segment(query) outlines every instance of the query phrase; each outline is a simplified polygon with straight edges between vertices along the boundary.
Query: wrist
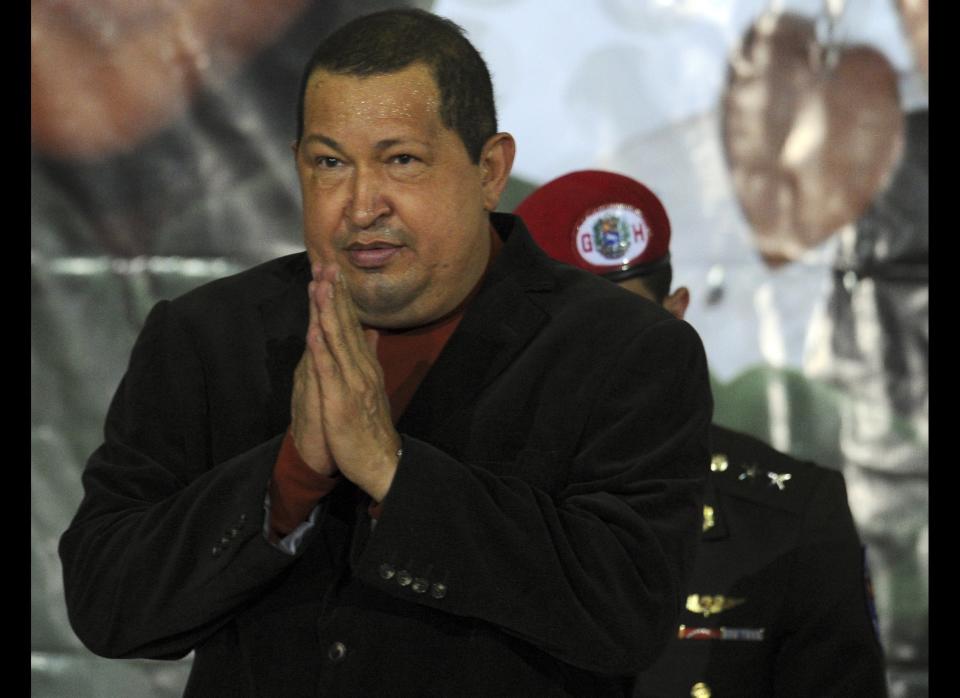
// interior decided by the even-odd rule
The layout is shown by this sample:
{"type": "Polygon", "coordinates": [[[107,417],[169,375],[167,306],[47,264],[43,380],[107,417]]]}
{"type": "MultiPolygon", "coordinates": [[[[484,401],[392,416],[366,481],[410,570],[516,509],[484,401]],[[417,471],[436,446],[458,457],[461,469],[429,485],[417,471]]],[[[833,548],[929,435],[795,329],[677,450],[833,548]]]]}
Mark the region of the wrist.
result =
{"type": "Polygon", "coordinates": [[[396,447],[385,455],[382,461],[382,465],[374,470],[376,475],[368,486],[363,488],[367,493],[375,502],[380,503],[385,499],[391,486],[398,467],[403,454],[402,444],[400,443],[398,437],[396,447]]]}
{"type": "Polygon", "coordinates": [[[320,449],[310,448],[306,443],[301,441],[292,424],[288,429],[282,449],[288,449],[305,466],[319,475],[331,478],[340,477],[340,472],[325,446],[320,449]]]}

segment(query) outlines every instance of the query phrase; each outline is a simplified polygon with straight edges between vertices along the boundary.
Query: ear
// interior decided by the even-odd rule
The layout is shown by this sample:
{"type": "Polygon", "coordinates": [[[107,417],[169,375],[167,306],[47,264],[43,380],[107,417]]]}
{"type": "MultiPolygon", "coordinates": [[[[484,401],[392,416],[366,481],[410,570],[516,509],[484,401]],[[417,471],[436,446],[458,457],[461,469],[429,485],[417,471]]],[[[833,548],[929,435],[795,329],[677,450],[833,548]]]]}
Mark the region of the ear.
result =
{"type": "Polygon", "coordinates": [[[690,301],[689,291],[686,287],[681,286],[665,298],[662,305],[667,310],[678,319],[683,319],[690,301]]]}
{"type": "Polygon", "coordinates": [[[503,132],[495,134],[488,139],[482,150],[479,164],[484,198],[484,208],[488,211],[494,211],[498,205],[500,197],[507,183],[512,167],[516,150],[516,144],[511,134],[503,132]]]}

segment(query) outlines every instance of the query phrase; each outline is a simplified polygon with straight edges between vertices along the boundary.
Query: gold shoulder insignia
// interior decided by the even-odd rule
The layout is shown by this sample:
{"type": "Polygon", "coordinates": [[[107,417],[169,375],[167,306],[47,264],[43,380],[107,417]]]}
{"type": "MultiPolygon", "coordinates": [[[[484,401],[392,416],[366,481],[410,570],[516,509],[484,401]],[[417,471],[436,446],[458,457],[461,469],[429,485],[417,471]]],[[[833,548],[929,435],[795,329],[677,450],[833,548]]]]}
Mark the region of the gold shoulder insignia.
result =
{"type": "Polygon", "coordinates": [[[745,599],[741,598],[730,598],[720,595],[702,595],[694,594],[687,597],[686,605],[686,609],[694,613],[702,614],[705,617],[725,611],[744,603],[745,599]]]}
{"type": "Polygon", "coordinates": [[[708,505],[703,505],[703,513],[702,532],[705,532],[715,525],[715,512],[714,508],[708,505]]]}
{"type": "Polygon", "coordinates": [[[768,472],[767,475],[770,480],[770,486],[776,486],[782,492],[785,488],[785,483],[792,478],[791,473],[782,473],[768,472]]]}
{"type": "Polygon", "coordinates": [[[722,453],[716,453],[712,455],[711,464],[711,471],[722,472],[727,470],[729,463],[727,456],[722,453]]]}

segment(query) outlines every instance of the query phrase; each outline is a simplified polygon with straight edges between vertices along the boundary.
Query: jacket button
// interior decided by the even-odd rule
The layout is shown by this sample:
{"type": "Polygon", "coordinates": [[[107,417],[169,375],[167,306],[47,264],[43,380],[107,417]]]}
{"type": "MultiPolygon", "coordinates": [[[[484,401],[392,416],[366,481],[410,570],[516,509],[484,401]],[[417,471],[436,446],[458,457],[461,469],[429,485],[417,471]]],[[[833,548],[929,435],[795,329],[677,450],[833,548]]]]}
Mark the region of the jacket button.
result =
{"type": "Polygon", "coordinates": [[[417,578],[413,580],[411,588],[415,593],[425,593],[429,587],[429,583],[427,579],[423,578],[417,578]]]}
{"type": "Polygon", "coordinates": [[[346,646],[341,642],[337,641],[337,642],[332,643],[328,650],[328,658],[333,662],[339,662],[343,660],[346,654],[347,650],[346,646]]]}
{"type": "Polygon", "coordinates": [[[389,580],[393,578],[396,572],[393,566],[388,563],[382,563],[379,568],[379,576],[385,580],[389,580]]]}
{"type": "Polygon", "coordinates": [[[221,554],[222,550],[219,546],[214,546],[211,551],[211,555],[214,557],[218,557],[221,554]]]}
{"type": "Polygon", "coordinates": [[[445,597],[447,592],[447,588],[445,584],[441,583],[434,583],[430,589],[430,593],[433,598],[437,599],[441,599],[445,597]]]}
{"type": "Polygon", "coordinates": [[[406,570],[400,570],[397,574],[396,579],[397,583],[401,586],[405,587],[411,584],[413,578],[411,574],[406,570]]]}
{"type": "Polygon", "coordinates": [[[220,539],[220,544],[222,547],[226,547],[230,544],[230,539],[226,536],[225,536],[220,539]]]}

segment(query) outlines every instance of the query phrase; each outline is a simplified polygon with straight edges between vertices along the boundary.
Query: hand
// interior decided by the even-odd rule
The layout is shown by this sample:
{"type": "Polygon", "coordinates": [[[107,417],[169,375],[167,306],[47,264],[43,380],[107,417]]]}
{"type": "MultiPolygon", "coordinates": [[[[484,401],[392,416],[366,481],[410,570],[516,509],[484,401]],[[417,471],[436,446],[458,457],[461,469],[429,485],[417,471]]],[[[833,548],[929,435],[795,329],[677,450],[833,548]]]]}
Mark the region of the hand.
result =
{"type": "Polygon", "coordinates": [[[310,285],[311,313],[316,312],[318,328],[311,323],[307,343],[319,383],[322,422],[327,446],[341,473],[379,502],[386,496],[396,470],[401,439],[394,427],[381,367],[376,356],[377,333],[373,330],[363,330],[344,278],[336,265],[314,264],[314,280],[310,285]]]}
{"type": "MultiPolygon", "coordinates": [[[[311,350],[308,344],[294,372],[291,406],[291,434],[301,459],[311,468],[321,474],[330,477],[335,476],[338,470],[335,462],[327,446],[324,431],[319,383],[314,366],[314,361],[311,350]]],[[[309,305],[308,337],[320,333],[319,313],[311,298],[309,305]]]]}

